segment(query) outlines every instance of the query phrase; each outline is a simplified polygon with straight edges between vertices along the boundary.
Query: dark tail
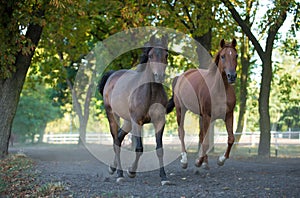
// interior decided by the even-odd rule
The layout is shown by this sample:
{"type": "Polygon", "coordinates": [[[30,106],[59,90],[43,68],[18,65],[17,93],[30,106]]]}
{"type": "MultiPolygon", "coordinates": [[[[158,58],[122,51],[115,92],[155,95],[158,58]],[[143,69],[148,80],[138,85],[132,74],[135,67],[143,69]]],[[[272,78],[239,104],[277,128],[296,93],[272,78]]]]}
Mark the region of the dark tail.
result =
{"type": "Polygon", "coordinates": [[[103,75],[98,85],[98,90],[103,97],[103,91],[106,83],[108,79],[115,71],[111,70],[112,71],[109,71],[103,75]]]}
{"type": "Polygon", "coordinates": [[[168,115],[173,110],[175,106],[174,99],[174,89],[178,79],[178,76],[176,76],[173,81],[172,86],[172,96],[169,100],[167,104],[166,111],[168,115]]]}

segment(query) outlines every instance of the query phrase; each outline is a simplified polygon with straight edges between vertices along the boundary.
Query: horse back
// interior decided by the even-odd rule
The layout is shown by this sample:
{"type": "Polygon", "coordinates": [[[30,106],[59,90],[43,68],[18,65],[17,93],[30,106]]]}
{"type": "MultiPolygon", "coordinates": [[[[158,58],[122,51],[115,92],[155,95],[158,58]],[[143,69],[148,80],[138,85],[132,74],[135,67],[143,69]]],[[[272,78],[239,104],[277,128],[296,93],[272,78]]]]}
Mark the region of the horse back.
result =
{"type": "Polygon", "coordinates": [[[236,100],[234,89],[232,85],[229,85],[226,89],[225,86],[218,87],[218,85],[223,83],[222,78],[218,79],[218,75],[209,70],[195,69],[191,69],[184,73],[179,77],[175,86],[175,95],[177,98],[174,102],[181,106],[191,111],[196,114],[201,115],[206,114],[215,118],[223,118],[228,112],[232,112],[235,106],[236,100]]]}
{"type": "Polygon", "coordinates": [[[126,88],[127,87],[129,86],[127,80],[124,80],[128,74],[129,70],[120,70],[115,72],[108,78],[103,91],[103,97],[104,105],[106,110],[110,110],[117,114],[125,119],[127,118],[128,119],[129,112],[128,111],[128,101],[129,93],[126,88]]]}
{"type": "Polygon", "coordinates": [[[206,71],[201,69],[190,69],[179,76],[174,89],[175,98],[174,102],[181,106],[181,107],[185,107],[188,110],[192,111],[193,113],[201,115],[203,110],[201,106],[209,106],[209,104],[203,104],[203,102],[210,101],[205,97],[209,97],[209,94],[205,94],[206,92],[209,93],[207,85],[205,82],[204,76],[206,75],[206,71]],[[203,99],[205,98],[206,100],[203,99]]]}

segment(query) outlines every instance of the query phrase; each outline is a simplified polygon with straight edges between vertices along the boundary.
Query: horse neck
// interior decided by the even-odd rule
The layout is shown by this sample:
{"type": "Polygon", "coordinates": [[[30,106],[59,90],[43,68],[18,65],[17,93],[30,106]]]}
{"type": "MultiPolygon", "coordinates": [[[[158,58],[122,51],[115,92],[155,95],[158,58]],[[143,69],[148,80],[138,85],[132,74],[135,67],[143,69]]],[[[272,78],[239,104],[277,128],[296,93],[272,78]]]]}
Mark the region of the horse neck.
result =
{"type": "Polygon", "coordinates": [[[141,80],[144,82],[152,82],[154,81],[154,77],[151,70],[150,65],[150,63],[147,63],[147,64],[143,72],[142,71],[141,80]]]}
{"type": "Polygon", "coordinates": [[[216,94],[220,92],[220,90],[225,88],[227,90],[229,85],[225,72],[224,73],[221,69],[221,65],[216,66],[215,63],[209,71],[209,78],[213,80],[211,82],[212,86],[210,87],[210,91],[216,93],[216,94]]]}
{"type": "Polygon", "coordinates": [[[149,63],[146,63],[144,70],[143,70],[140,72],[138,72],[138,77],[134,83],[136,83],[136,85],[141,86],[147,86],[143,88],[148,91],[142,92],[147,95],[151,93],[151,83],[149,82],[154,82],[154,78],[152,74],[151,67],[150,69],[149,63]]]}
{"type": "Polygon", "coordinates": [[[229,85],[228,80],[226,74],[224,70],[223,71],[221,65],[220,67],[218,66],[219,71],[221,74],[222,80],[225,87],[227,89],[229,85]]]}

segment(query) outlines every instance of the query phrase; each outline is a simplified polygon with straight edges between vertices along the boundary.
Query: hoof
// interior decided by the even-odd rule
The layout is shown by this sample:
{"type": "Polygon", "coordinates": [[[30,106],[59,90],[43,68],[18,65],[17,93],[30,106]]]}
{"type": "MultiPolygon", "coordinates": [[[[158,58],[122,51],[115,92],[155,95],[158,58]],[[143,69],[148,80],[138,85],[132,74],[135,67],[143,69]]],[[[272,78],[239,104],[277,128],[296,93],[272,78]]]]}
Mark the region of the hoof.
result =
{"type": "Polygon", "coordinates": [[[110,175],[114,174],[114,173],[116,170],[117,169],[111,166],[109,166],[108,170],[109,174],[112,174],[110,175]]]}
{"type": "Polygon", "coordinates": [[[223,166],[224,165],[224,161],[222,162],[223,161],[219,161],[216,163],[220,166],[223,166]]]}
{"type": "Polygon", "coordinates": [[[168,180],[163,180],[165,181],[161,181],[161,184],[162,186],[167,185],[171,185],[172,183],[168,180]]]}
{"type": "Polygon", "coordinates": [[[208,170],[210,169],[208,165],[208,163],[204,162],[203,161],[202,167],[203,169],[208,170]]]}
{"type": "Polygon", "coordinates": [[[127,169],[127,173],[128,177],[133,178],[136,176],[136,172],[132,172],[128,170],[127,169]]]}
{"type": "Polygon", "coordinates": [[[188,163],[181,163],[181,165],[182,169],[186,169],[188,167],[188,163]]]}
{"type": "Polygon", "coordinates": [[[201,167],[202,163],[201,164],[199,160],[195,160],[195,164],[193,164],[197,167],[201,167]]]}
{"type": "Polygon", "coordinates": [[[124,177],[120,177],[119,178],[118,177],[116,181],[118,182],[116,183],[121,183],[125,181],[124,177]]]}
{"type": "Polygon", "coordinates": [[[226,160],[225,156],[220,156],[217,161],[217,163],[219,166],[223,166],[226,160]]]}

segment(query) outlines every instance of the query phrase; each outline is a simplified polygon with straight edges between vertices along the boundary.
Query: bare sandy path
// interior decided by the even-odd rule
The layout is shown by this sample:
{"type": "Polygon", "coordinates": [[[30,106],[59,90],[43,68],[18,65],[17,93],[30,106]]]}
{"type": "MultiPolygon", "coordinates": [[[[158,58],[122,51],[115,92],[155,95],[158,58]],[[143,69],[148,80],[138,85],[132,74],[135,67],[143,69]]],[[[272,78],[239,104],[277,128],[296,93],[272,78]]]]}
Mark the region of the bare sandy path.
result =
{"type": "Polygon", "coordinates": [[[261,160],[257,158],[239,158],[234,156],[227,161],[223,167],[216,166],[216,156],[209,156],[210,170],[196,169],[193,165],[195,154],[189,154],[189,167],[185,170],[181,169],[178,159],[165,167],[166,172],[173,185],[167,186],[161,186],[158,170],[147,172],[138,173],[135,179],[126,178],[125,182],[121,184],[116,184],[116,175],[108,175],[107,166],[95,158],[83,147],[79,147],[76,145],[60,145],[54,146],[50,146],[37,146],[18,148],[12,148],[10,152],[16,152],[21,151],[36,161],[36,170],[38,174],[38,178],[41,183],[54,182],[62,182],[67,189],[59,196],[88,197],[299,197],[300,193],[300,158],[284,159],[277,159],[273,158],[265,160],[261,160]]]}

